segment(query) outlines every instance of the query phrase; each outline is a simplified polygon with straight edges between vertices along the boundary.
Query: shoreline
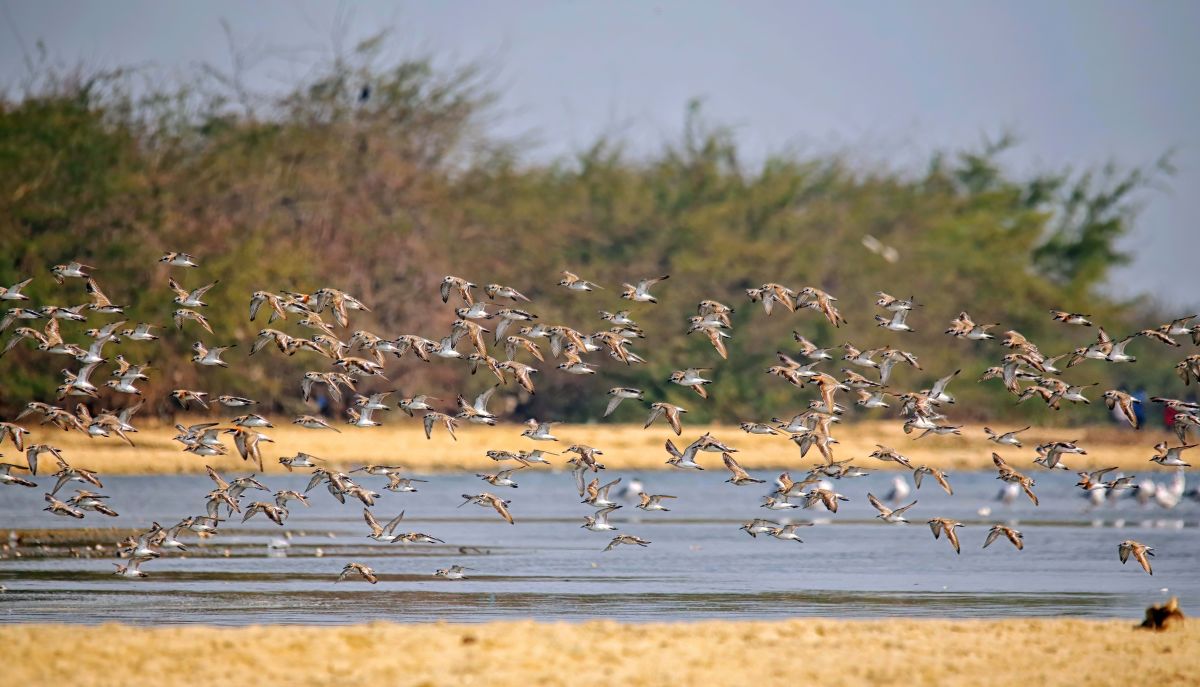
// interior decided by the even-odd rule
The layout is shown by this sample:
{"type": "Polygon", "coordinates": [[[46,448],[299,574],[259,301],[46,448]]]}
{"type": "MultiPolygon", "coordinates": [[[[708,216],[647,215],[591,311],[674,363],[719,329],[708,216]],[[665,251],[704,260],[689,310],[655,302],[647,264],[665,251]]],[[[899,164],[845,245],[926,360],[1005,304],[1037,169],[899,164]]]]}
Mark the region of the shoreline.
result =
{"type": "Polygon", "coordinates": [[[12,684],[51,685],[66,679],[81,687],[121,682],[122,675],[148,677],[161,686],[239,682],[251,675],[266,684],[314,685],[333,684],[446,685],[563,685],[565,674],[578,684],[603,682],[632,687],[674,684],[747,685],[818,676],[822,685],[1006,685],[1019,683],[1076,685],[1181,684],[1194,679],[1196,653],[1186,647],[1200,646],[1200,625],[1194,623],[1163,632],[1135,630],[1133,620],[1027,619],[995,620],[857,620],[795,619],[782,621],[714,621],[632,624],[601,620],[579,623],[497,622],[474,625],[439,623],[409,625],[381,622],[349,626],[255,626],[228,628],[207,626],[47,625],[0,625],[0,642],[22,660],[7,662],[6,675],[12,684]]]}
{"type": "MultiPolygon", "coordinates": [[[[736,457],[746,469],[802,472],[824,461],[814,448],[803,459],[797,446],[784,436],[748,435],[735,425],[685,426],[681,438],[662,425],[643,430],[639,424],[560,424],[551,429],[561,441],[533,441],[521,436],[523,425],[503,424],[493,427],[462,426],[455,441],[440,427],[428,441],[418,418],[369,429],[346,428],[341,432],[295,428],[286,417],[277,419],[274,427],[262,431],[274,441],[261,443],[265,473],[286,473],[277,458],[302,451],[327,460],[330,466],[341,469],[369,464],[397,465],[414,474],[502,469],[518,465],[513,462],[498,463],[485,456],[489,449],[520,450],[543,449],[561,454],[547,457],[558,470],[569,456],[560,453],[574,442],[593,446],[605,452],[598,460],[610,470],[667,471],[665,443],[668,439],[681,448],[706,431],[739,450],[736,457]]],[[[1044,470],[1032,464],[1037,444],[1045,441],[1078,439],[1089,455],[1065,458],[1072,471],[1115,466],[1130,473],[1170,472],[1148,461],[1154,444],[1165,439],[1174,445],[1174,436],[1158,430],[1132,431],[1106,426],[1074,428],[1034,427],[1021,435],[1024,448],[1002,447],[986,440],[982,426],[963,426],[963,436],[929,437],[918,440],[902,432],[898,423],[873,422],[850,423],[835,430],[834,460],[853,459],[853,464],[871,471],[903,470],[899,464],[869,458],[877,443],[894,447],[917,465],[923,464],[949,471],[993,470],[991,455],[994,450],[1019,469],[1035,473],[1044,470]]],[[[70,464],[112,475],[187,474],[203,473],[207,464],[222,472],[259,472],[257,465],[242,461],[226,437],[231,456],[199,457],[182,451],[172,426],[158,425],[130,434],[134,448],[115,437],[91,439],[80,433],[35,426],[25,444],[46,443],[61,448],[70,464]]],[[[699,462],[715,474],[724,471],[719,454],[700,455],[699,462]]],[[[20,463],[24,460],[9,443],[0,453],[9,453],[3,460],[20,463]]],[[[184,424],[212,420],[198,417],[182,420],[184,424]]]]}

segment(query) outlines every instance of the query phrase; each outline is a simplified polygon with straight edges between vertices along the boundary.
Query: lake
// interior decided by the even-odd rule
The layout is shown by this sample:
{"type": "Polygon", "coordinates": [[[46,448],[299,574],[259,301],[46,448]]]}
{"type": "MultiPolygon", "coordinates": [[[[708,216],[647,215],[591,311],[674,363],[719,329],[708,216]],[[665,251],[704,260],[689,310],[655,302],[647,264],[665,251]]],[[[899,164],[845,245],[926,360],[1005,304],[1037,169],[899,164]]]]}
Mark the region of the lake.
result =
{"type": "MultiPolygon", "coordinates": [[[[283,529],[259,515],[246,523],[224,522],[218,535],[202,543],[186,532],[189,551],[144,563],[148,579],[134,580],[112,576],[116,535],[104,537],[105,551],[86,551],[83,527],[145,528],[154,520],[168,527],[188,515],[200,514],[212,482],[204,475],[102,477],[117,519],[90,513],[81,522],[43,512],[42,488],[0,487],[0,528],[22,534],[21,557],[0,558],[0,619],[6,622],[263,624],[268,623],[342,624],[373,620],[478,622],[502,619],[660,621],[781,618],[794,616],[988,618],[1019,616],[1139,617],[1146,606],[1176,594],[1185,608],[1200,606],[1200,503],[1186,497],[1171,511],[1126,498],[1092,508],[1069,473],[1036,472],[1040,508],[1022,496],[1009,506],[995,499],[1002,485],[993,472],[951,474],[955,495],[947,496],[930,478],[903,503],[917,497],[908,526],[877,521],[865,493],[888,494],[895,473],[881,472],[833,483],[848,499],[835,515],[821,510],[769,511],[758,506],[769,485],[738,487],[723,483],[727,472],[653,472],[636,475],[649,493],[675,494],[666,513],[644,513],[629,503],[610,518],[620,531],[652,541],[648,548],[624,546],[602,553],[612,535],[579,528],[591,508],[580,503],[571,474],[530,469],[516,473],[517,489],[492,487],[470,474],[431,474],[416,494],[383,492],[384,478],[358,475],[356,481],[384,494],[372,510],[382,522],[405,510],[399,531],[424,531],[447,544],[380,544],[368,538],[359,501],[340,504],[321,485],[310,493],[311,508],[295,501],[283,529]],[[816,522],[798,530],[805,543],[748,536],[739,525],[755,517],[816,522]],[[1155,547],[1154,577],[1118,559],[1117,545],[1129,538],[1155,547]],[[485,490],[512,499],[513,527],[489,509],[462,503],[462,495],[485,490]],[[960,556],[943,539],[935,541],[925,521],[932,516],[962,520],[960,556]],[[1004,539],[980,549],[991,523],[1013,524],[1025,533],[1025,551],[1018,552],[1004,539]],[[334,582],[344,563],[359,561],[376,569],[380,583],[334,582]],[[433,570],[456,564],[473,568],[463,582],[433,578],[433,570]],[[48,529],[63,543],[42,548],[28,542],[48,529]],[[290,532],[286,550],[267,547],[290,532]]],[[[263,476],[270,489],[305,489],[307,474],[263,476]]],[[[267,493],[248,491],[241,501],[271,500],[267,493]]],[[[753,473],[769,482],[777,473],[753,473]]]]}

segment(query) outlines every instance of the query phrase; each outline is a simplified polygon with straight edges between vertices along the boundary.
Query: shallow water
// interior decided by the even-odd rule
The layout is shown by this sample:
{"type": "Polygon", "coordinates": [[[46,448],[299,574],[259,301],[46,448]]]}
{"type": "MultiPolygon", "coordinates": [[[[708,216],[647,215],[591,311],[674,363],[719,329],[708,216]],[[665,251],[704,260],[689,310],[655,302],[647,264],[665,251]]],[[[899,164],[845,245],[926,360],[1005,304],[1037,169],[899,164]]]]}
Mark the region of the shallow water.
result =
{"type": "MultiPolygon", "coordinates": [[[[667,513],[642,513],[630,503],[611,517],[620,530],[652,541],[648,548],[623,546],[601,553],[612,535],[579,528],[591,508],[580,503],[570,474],[529,470],[517,474],[520,489],[493,488],[469,474],[435,474],[413,494],[394,494],[380,489],[387,480],[367,476],[357,481],[384,493],[373,510],[383,522],[405,509],[399,531],[422,531],[445,540],[445,545],[379,544],[369,539],[358,501],[339,504],[321,486],[310,493],[311,508],[294,501],[284,529],[258,516],[246,523],[225,522],[219,535],[202,543],[189,533],[190,552],[144,563],[149,579],[131,580],[112,576],[112,536],[103,537],[107,550],[76,558],[68,555],[69,540],[44,550],[23,541],[20,558],[0,558],[0,622],[253,623],[339,624],[370,620],[475,622],[502,619],[664,621],[709,619],[756,619],[798,616],[873,617],[1138,616],[1147,605],[1176,594],[1185,608],[1200,606],[1200,503],[1186,499],[1170,511],[1126,499],[1091,509],[1069,473],[1037,473],[1038,508],[1022,497],[1010,506],[994,500],[1001,485],[994,472],[952,474],[953,498],[929,481],[912,494],[920,503],[908,513],[914,524],[889,525],[876,520],[865,493],[888,494],[893,472],[841,480],[833,486],[851,499],[835,515],[819,510],[769,511],[758,506],[766,484],[739,488],[722,482],[725,472],[664,472],[639,475],[648,492],[675,494],[667,513]],[[799,531],[805,543],[750,537],[738,528],[752,517],[816,521],[799,531]],[[1154,577],[1118,560],[1117,543],[1132,537],[1155,548],[1154,577]],[[462,495],[486,490],[512,499],[513,527],[490,510],[471,505],[458,508],[462,495]],[[932,516],[960,519],[963,553],[957,556],[944,539],[935,541],[924,521],[932,516]],[[988,527],[997,521],[1012,524],[1024,531],[1026,550],[1018,552],[1002,539],[981,550],[988,527]],[[349,560],[371,565],[381,577],[378,584],[333,581],[349,560]],[[432,571],[457,563],[474,569],[464,582],[432,578],[432,571]],[[269,550],[268,541],[292,533],[287,550],[269,550]]],[[[203,512],[204,494],[213,487],[207,476],[106,477],[104,491],[121,518],[90,514],[81,522],[43,512],[42,489],[0,488],[0,528],[18,531],[99,527],[143,528],[154,520],[169,526],[185,516],[203,512]]],[[[304,490],[307,474],[263,477],[268,487],[304,490]]],[[[271,499],[264,492],[247,492],[241,503],[271,499]]]]}

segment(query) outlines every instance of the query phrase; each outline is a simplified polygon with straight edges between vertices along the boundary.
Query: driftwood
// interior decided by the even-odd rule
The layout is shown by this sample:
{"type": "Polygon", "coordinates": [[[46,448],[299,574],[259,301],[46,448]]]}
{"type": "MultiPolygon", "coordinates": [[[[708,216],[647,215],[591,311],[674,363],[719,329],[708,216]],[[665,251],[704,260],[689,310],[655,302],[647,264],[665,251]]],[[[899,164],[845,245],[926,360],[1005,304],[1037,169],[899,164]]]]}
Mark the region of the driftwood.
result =
{"type": "Polygon", "coordinates": [[[1140,628],[1156,630],[1167,630],[1172,623],[1182,624],[1185,618],[1184,614],[1179,608],[1177,597],[1171,597],[1166,603],[1151,606],[1146,609],[1145,620],[1141,623],[1140,628]]]}

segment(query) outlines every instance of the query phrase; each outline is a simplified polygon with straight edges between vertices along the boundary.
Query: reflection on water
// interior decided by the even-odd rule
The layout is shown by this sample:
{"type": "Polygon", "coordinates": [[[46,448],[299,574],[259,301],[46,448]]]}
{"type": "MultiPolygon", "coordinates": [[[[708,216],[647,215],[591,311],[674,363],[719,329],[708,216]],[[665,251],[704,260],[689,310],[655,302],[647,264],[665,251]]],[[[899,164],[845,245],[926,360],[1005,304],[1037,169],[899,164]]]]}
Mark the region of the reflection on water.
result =
{"type": "MultiPolygon", "coordinates": [[[[412,622],[442,619],[463,622],[526,617],[561,620],[604,618],[639,621],[805,616],[866,617],[1134,616],[1167,593],[1179,596],[1184,607],[1200,605],[1200,505],[1186,499],[1172,511],[1140,506],[1132,499],[1090,509],[1067,474],[1038,474],[1039,509],[1022,500],[1007,506],[994,500],[999,487],[993,473],[953,474],[954,498],[926,485],[909,515],[914,524],[893,527],[874,520],[865,493],[887,494],[893,476],[881,473],[836,485],[850,499],[837,514],[809,511],[768,511],[759,507],[760,488],[730,487],[717,472],[639,474],[648,491],[678,495],[669,513],[644,513],[628,506],[612,514],[616,527],[654,542],[647,549],[624,547],[601,553],[611,536],[579,528],[590,507],[580,504],[570,475],[529,471],[519,476],[521,489],[504,491],[518,524],[509,526],[485,509],[459,506],[461,494],[484,490],[472,475],[436,475],[415,494],[385,494],[374,510],[383,520],[405,509],[401,530],[418,530],[446,540],[446,545],[381,544],[368,539],[359,504],[341,505],[320,489],[311,492],[312,508],[294,502],[286,529],[262,521],[224,524],[218,537],[202,542],[188,534],[189,552],[145,563],[148,580],[114,578],[110,545],[133,528],[199,513],[211,482],[204,476],[112,477],[104,490],[122,517],[68,522],[42,511],[41,490],[0,488],[0,528],[17,532],[21,557],[0,558],[0,620],[8,622],[257,623],[346,623],[377,619],[412,622]],[[747,519],[773,516],[817,521],[799,531],[805,543],[750,537],[737,528],[747,519]],[[1153,577],[1117,559],[1117,544],[1128,537],[1150,544],[1158,554],[1153,577]],[[923,520],[937,516],[963,520],[961,557],[932,537],[923,520]],[[1002,540],[981,550],[988,526],[996,522],[1013,523],[1025,533],[1026,549],[1019,553],[1002,540]],[[379,584],[333,581],[348,561],[364,562],[379,572],[379,584]],[[469,580],[455,582],[432,577],[433,570],[456,564],[471,568],[469,580]]],[[[271,489],[304,488],[304,475],[266,478],[271,489]]]]}

